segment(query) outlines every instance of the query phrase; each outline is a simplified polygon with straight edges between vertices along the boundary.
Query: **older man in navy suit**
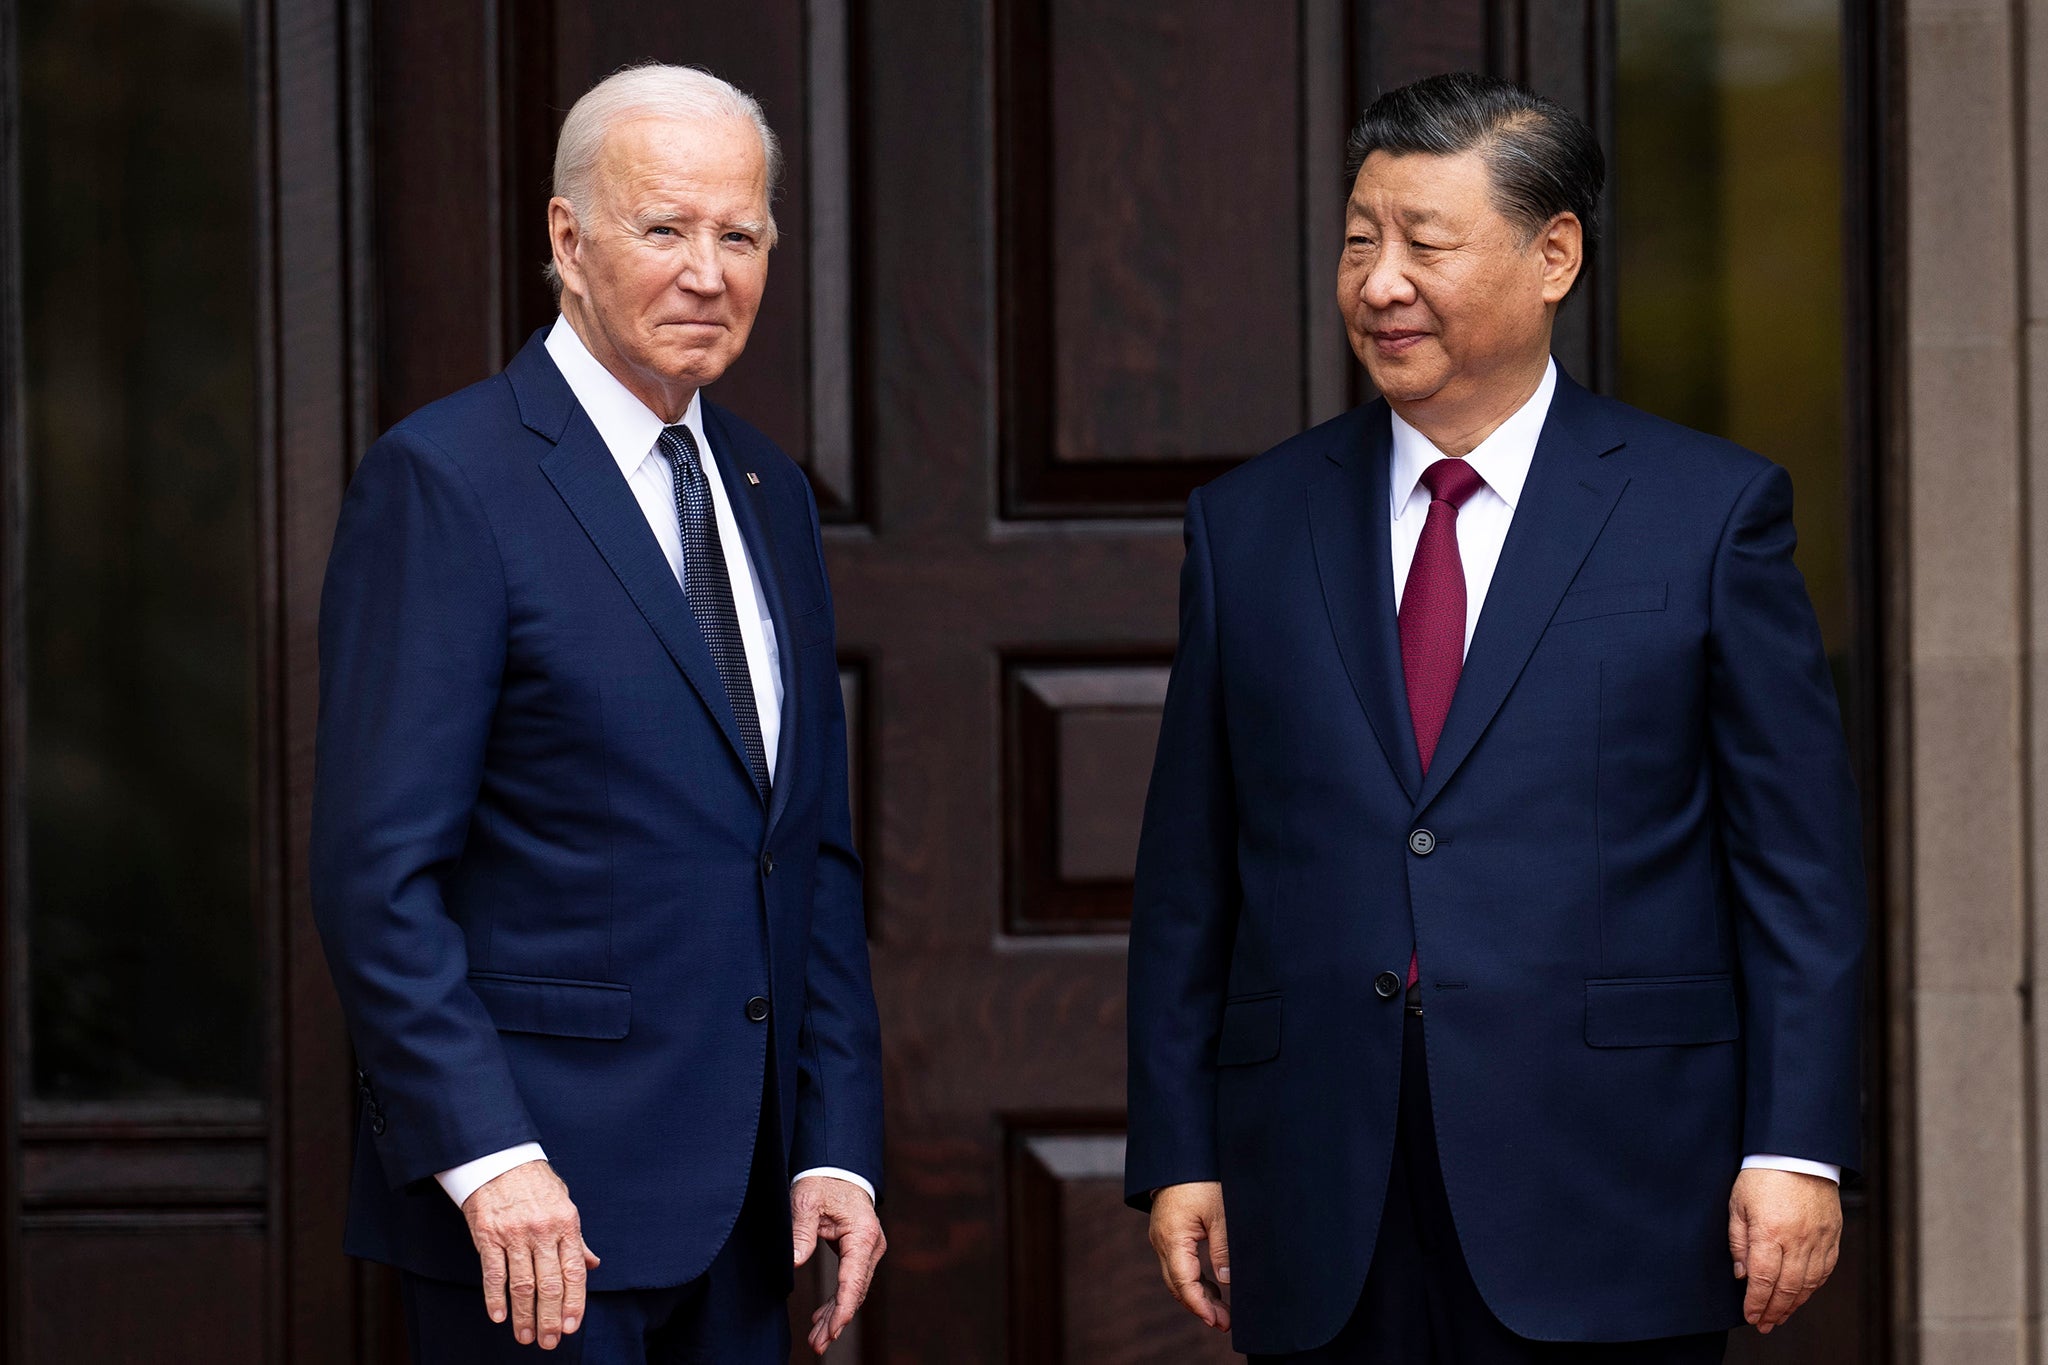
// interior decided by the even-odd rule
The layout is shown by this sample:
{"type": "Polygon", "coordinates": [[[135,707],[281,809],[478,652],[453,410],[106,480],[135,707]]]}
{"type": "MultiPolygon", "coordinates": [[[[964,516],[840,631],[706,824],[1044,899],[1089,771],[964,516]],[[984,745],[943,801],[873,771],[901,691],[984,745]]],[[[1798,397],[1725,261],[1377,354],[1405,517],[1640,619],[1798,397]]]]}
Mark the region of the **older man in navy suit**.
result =
{"type": "Polygon", "coordinates": [[[400,1266],[414,1358],[420,1365],[504,1361],[569,1344],[591,1364],[771,1365],[787,1361],[790,1270],[826,1239],[841,1251],[836,1294],[814,1318],[809,1344],[822,1355],[857,1310],[884,1245],[873,1202],[882,1167],[878,1035],[849,817],[844,726],[816,507],[802,472],[759,432],[701,395],[743,351],[767,279],[777,147],[754,101],[703,71],[652,65],[615,74],[576,103],[562,129],[549,216],[561,316],[495,377],[413,414],[375,443],[353,480],[337,531],[321,612],[321,707],[312,854],[313,904],[358,1055],[362,1122],[346,1244],[353,1253],[400,1266]]]}
{"type": "Polygon", "coordinates": [[[1857,799],[1819,633],[1793,560],[1791,487],[1784,471],[1755,455],[1581,390],[1549,357],[1553,317],[1581,273],[1604,170],[1592,133],[1568,111],[1503,81],[1438,77],[1381,96],[1357,127],[1337,295],[1353,345],[1384,398],[1290,440],[1190,498],[1179,642],[1142,838],[1131,949],[1128,1198],[1151,1211],[1152,1241],[1173,1292],[1257,1360],[1452,1364],[1713,1362],[1741,1320],[1771,1331],[1827,1278],[1837,1259],[1840,1170],[1858,1161],[1858,997],[1864,924],[1857,799]]]}

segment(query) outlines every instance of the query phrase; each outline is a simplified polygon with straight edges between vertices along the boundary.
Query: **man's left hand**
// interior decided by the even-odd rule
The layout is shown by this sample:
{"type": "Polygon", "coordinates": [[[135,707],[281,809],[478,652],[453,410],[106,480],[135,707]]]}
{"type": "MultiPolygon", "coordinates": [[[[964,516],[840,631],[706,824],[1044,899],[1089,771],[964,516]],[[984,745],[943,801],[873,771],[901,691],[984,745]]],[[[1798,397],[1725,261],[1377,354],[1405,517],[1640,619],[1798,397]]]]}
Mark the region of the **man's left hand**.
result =
{"type": "Polygon", "coordinates": [[[790,1191],[795,1265],[804,1266],[821,1240],[833,1243],[840,1257],[835,1293],[815,1311],[808,1340],[813,1351],[822,1357],[851,1321],[867,1296],[875,1267],[887,1249],[886,1240],[874,1206],[865,1191],[850,1182],[831,1176],[809,1176],[796,1182],[790,1191]]]}
{"type": "Polygon", "coordinates": [[[1831,1275],[1837,1263],[1843,1222],[1837,1184],[1821,1176],[1766,1168],[1741,1170],[1730,1197],[1729,1244],[1736,1278],[1747,1278],[1744,1318],[1766,1335],[1789,1318],[1831,1275]]]}

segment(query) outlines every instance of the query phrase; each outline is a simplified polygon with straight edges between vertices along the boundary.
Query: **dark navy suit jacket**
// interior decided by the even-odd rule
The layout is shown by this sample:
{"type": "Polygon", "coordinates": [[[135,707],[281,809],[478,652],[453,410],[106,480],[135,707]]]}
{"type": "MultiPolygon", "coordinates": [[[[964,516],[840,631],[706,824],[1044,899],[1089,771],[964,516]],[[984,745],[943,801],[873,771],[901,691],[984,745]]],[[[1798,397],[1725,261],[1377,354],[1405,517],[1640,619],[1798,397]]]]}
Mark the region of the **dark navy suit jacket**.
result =
{"type": "Polygon", "coordinates": [[[1753,454],[1588,393],[1562,375],[1428,775],[1421,771],[1404,691],[1390,567],[1390,411],[1377,401],[1303,434],[1197,492],[1188,505],[1179,643],[1141,841],[1130,966],[1129,1199],[1170,1184],[1221,1179],[1226,1200],[1237,1347],[1262,1354],[1310,1349],[1332,1338],[1352,1312],[1367,1271],[1393,1149],[1403,1022],[1399,990],[1373,987],[1419,952],[1434,1119],[1456,1229],[1480,1291],[1505,1325],[1531,1339],[1623,1340],[1727,1329],[1741,1320],[1726,1238],[1728,1191],[1746,1152],[1857,1165],[1860,954],[1865,932],[1857,799],[1820,634],[1793,557],[1791,485],[1784,471],[1753,454]]]}
{"type": "Polygon", "coordinates": [[[706,432],[777,629],[785,698],[773,800],[757,796],[719,676],[680,587],[616,463],[536,335],[501,374],[415,413],[376,442],[352,480],[330,560],[320,618],[321,690],[311,864],[314,909],[359,1059],[362,1120],[347,1235],[349,1251],[430,1276],[475,1282],[479,1266],[460,1214],[431,1176],[499,1149],[539,1140],[579,1206],[599,1290],[678,1285],[704,1272],[737,1219],[761,1122],[788,1170],[837,1165],[879,1182],[882,1167],[878,1033],[849,818],[844,722],[816,509],[803,473],[753,427],[706,403],[706,432]]]}

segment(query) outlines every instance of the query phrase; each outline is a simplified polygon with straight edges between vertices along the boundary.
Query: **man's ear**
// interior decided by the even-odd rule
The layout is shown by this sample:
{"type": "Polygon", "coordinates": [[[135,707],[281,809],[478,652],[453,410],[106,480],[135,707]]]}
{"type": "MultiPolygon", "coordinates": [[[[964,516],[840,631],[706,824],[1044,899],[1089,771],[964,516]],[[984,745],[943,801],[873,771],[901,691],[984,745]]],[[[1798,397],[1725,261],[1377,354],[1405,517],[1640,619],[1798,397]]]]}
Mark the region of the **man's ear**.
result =
{"type": "Polygon", "coordinates": [[[579,252],[582,239],[580,224],[573,206],[565,197],[555,196],[548,204],[549,231],[554,267],[561,281],[563,292],[588,297],[580,265],[579,252]]]}
{"type": "Polygon", "coordinates": [[[1561,303],[1570,291],[1584,264],[1584,228],[1577,215],[1568,211],[1554,216],[1538,235],[1538,244],[1542,254],[1543,297],[1545,302],[1553,305],[1561,303]]]}

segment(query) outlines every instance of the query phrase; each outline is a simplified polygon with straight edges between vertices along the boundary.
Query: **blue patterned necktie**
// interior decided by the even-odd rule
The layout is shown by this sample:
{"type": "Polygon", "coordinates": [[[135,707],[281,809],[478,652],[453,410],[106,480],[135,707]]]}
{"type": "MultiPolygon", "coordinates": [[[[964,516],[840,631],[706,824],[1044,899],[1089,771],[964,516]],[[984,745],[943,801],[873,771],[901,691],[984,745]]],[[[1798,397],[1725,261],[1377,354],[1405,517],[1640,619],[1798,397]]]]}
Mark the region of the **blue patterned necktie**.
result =
{"type": "Polygon", "coordinates": [[[683,587],[693,615],[711,653],[739,731],[758,794],[765,799],[771,786],[751,679],[707,479],[693,435],[684,424],[664,426],[658,446],[671,467],[683,558],[683,587]]]}

